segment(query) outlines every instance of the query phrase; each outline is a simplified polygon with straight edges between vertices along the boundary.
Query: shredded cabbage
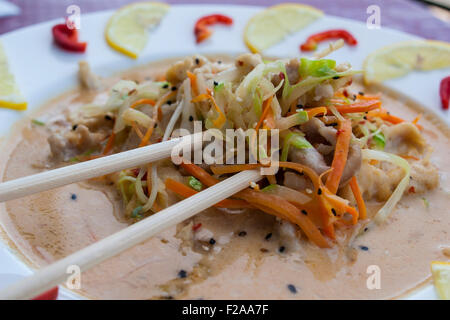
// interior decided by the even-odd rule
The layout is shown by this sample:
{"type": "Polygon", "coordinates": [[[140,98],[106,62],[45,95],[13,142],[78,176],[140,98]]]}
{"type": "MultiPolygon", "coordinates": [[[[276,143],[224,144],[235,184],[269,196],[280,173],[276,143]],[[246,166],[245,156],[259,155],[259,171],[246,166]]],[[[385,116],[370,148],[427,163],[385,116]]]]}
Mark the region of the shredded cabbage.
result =
{"type": "Polygon", "coordinates": [[[280,161],[286,161],[288,156],[289,149],[291,145],[298,149],[305,149],[312,148],[312,146],[300,133],[290,132],[284,137],[284,142],[280,159],[280,161]]]}
{"type": "Polygon", "coordinates": [[[381,151],[372,150],[368,149],[362,149],[362,155],[364,159],[372,160],[385,161],[392,163],[404,169],[405,175],[400,182],[390,197],[381,209],[377,213],[374,218],[374,221],[379,224],[385,221],[393,210],[395,206],[401,198],[404,192],[409,185],[410,173],[410,166],[408,162],[404,159],[396,155],[388,153],[381,151]]]}

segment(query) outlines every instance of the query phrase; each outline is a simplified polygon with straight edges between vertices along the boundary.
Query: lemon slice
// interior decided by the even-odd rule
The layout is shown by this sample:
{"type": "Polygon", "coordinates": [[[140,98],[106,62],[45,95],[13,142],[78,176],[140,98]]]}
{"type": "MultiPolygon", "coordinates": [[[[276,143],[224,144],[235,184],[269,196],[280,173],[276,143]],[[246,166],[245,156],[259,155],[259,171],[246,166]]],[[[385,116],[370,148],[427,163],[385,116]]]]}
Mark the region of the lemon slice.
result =
{"type": "Polygon", "coordinates": [[[323,12],[310,6],[291,3],[287,3],[271,7],[258,13],[250,19],[245,28],[244,33],[244,40],[249,49],[254,53],[262,51],[282,41],[286,36],[295,32],[301,29],[323,16],[323,12]]]}
{"type": "Polygon", "coordinates": [[[163,3],[153,2],[138,2],[124,7],[115,12],[108,22],[105,33],[106,40],[109,45],[116,50],[133,58],[137,58],[140,52],[145,48],[148,38],[148,31],[153,29],[158,25],[169,9],[169,5],[163,3]]]}
{"type": "Polygon", "coordinates": [[[444,42],[423,40],[410,41],[402,42],[387,46],[377,50],[369,55],[364,62],[364,78],[366,83],[381,82],[385,80],[403,76],[413,70],[420,70],[424,71],[443,68],[450,67],[450,44],[444,42]]]}
{"type": "Polygon", "coordinates": [[[438,293],[439,297],[444,300],[450,300],[450,262],[433,261],[431,264],[431,270],[433,277],[434,283],[438,293]]]}
{"type": "Polygon", "coordinates": [[[1,42],[0,44],[0,107],[12,109],[17,110],[26,110],[27,106],[27,103],[21,93],[15,81],[14,76],[10,73],[7,58],[5,54],[1,42]]]}

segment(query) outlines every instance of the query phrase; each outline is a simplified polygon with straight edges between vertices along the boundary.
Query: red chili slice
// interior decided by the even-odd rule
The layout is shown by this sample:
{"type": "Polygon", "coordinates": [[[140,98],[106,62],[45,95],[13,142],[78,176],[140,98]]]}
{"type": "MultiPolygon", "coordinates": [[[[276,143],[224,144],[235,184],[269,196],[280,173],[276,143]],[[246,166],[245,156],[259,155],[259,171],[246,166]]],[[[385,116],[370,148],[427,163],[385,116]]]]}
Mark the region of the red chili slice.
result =
{"type": "Polygon", "coordinates": [[[71,29],[68,28],[67,24],[59,24],[52,27],[52,32],[55,43],[62,48],[68,51],[75,52],[85,52],[87,46],[87,42],[78,42],[78,33],[75,28],[71,29]]]}
{"type": "Polygon", "coordinates": [[[196,37],[196,42],[199,43],[210,37],[213,31],[207,27],[216,24],[232,25],[233,19],[227,16],[219,14],[213,14],[211,15],[205,16],[199,19],[196,23],[194,29],[194,33],[196,37]]]}
{"type": "Polygon", "coordinates": [[[348,31],[341,29],[337,29],[335,30],[330,30],[311,35],[299,48],[303,51],[312,51],[316,50],[318,43],[326,40],[335,39],[343,39],[349,46],[354,46],[358,43],[356,39],[348,31]]]}
{"type": "Polygon", "coordinates": [[[58,287],[55,287],[51,289],[32,299],[33,300],[56,300],[58,296],[58,287]]]}
{"type": "Polygon", "coordinates": [[[442,106],[442,107],[444,110],[448,110],[449,109],[450,91],[450,76],[443,79],[442,80],[440,84],[440,91],[439,89],[442,106]]]}

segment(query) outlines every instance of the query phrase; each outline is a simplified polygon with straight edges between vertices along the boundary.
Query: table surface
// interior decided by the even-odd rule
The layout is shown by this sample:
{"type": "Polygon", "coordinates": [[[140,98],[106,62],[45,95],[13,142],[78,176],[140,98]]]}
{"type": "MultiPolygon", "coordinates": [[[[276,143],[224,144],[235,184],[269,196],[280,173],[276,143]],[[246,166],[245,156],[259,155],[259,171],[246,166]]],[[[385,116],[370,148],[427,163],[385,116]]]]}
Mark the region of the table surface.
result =
{"type": "MultiPolygon", "coordinates": [[[[441,40],[450,42],[450,24],[442,21],[434,17],[424,4],[411,0],[305,0],[299,1],[285,0],[182,0],[163,1],[172,4],[186,4],[190,3],[205,4],[232,4],[268,6],[284,2],[297,2],[312,5],[322,10],[327,14],[348,18],[361,21],[366,21],[368,17],[366,11],[369,5],[379,5],[381,14],[381,26],[389,27],[430,39],[441,40]]],[[[66,9],[69,5],[76,4],[81,8],[81,14],[91,12],[108,9],[116,8],[134,1],[130,0],[7,0],[17,5],[22,9],[21,15],[12,17],[0,18],[0,34],[33,24],[52,19],[66,16],[66,9]]]]}

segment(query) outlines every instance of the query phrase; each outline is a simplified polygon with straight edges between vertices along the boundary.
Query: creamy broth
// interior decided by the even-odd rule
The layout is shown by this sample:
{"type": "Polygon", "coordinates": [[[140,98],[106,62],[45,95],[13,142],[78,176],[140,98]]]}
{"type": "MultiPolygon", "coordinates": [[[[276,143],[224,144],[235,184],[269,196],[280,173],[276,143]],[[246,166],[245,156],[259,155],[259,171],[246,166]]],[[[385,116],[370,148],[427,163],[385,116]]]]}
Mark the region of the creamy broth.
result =
{"type": "MultiPolygon", "coordinates": [[[[80,293],[89,297],[107,299],[156,299],[161,298],[196,299],[360,299],[395,298],[425,283],[430,277],[430,260],[448,260],[443,249],[450,247],[450,217],[448,213],[450,187],[448,161],[450,154],[448,128],[428,114],[420,119],[425,139],[435,149],[430,160],[440,171],[440,184],[438,188],[423,195],[405,195],[385,225],[372,227],[355,240],[353,249],[335,246],[331,249],[320,249],[304,239],[296,246],[287,246],[277,232],[275,218],[260,212],[250,212],[231,214],[215,209],[210,209],[179,225],[163,232],[157,236],[101,264],[82,274],[80,293]],[[189,223],[202,225],[202,232],[210,233],[216,241],[215,245],[187,246],[177,232],[189,223]],[[370,265],[380,266],[381,274],[381,289],[368,290],[366,283],[369,276],[366,271],[370,265]],[[187,277],[179,277],[180,270],[186,271],[187,277]],[[429,201],[429,208],[425,207],[423,197],[429,201]],[[289,291],[289,285],[295,286],[296,292],[289,291]]],[[[122,218],[120,200],[113,186],[94,180],[66,186],[2,204],[0,215],[2,227],[14,244],[32,265],[40,267],[53,262],[126,227],[128,223],[122,218]]],[[[3,148],[0,164],[3,180],[9,180],[45,170],[50,154],[47,138],[48,134],[44,128],[30,125],[30,118],[17,125],[3,148]]],[[[90,94],[78,89],[52,100],[33,116],[44,119],[63,112],[67,108],[75,108],[95,100],[104,101],[107,93],[90,94]]],[[[171,61],[154,63],[106,80],[111,85],[120,78],[142,81],[159,76],[171,61]]],[[[404,102],[393,94],[383,94],[383,106],[399,117],[411,120],[424,111],[404,102]]],[[[378,209],[380,204],[371,204],[372,211],[378,209]]],[[[376,88],[362,88],[368,94],[376,88]]]]}

